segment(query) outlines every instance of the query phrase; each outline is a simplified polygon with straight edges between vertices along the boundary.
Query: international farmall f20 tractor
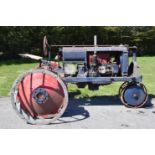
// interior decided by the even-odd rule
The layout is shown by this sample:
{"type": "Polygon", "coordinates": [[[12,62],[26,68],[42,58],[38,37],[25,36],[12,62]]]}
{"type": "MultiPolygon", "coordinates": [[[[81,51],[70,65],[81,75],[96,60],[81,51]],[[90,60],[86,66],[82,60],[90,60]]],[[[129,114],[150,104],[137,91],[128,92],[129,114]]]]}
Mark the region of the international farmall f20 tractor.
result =
{"type": "Polygon", "coordinates": [[[38,68],[33,69],[25,73],[16,80],[13,86],[11,93],[11,101],[14,108],[21,118],[23,118],[27,123],[34,124],[49,124],[53,122],[63,115],[67,107],[68,103],[68,97],[67,84],[72,83],[76,84],[79,88],[83,88],[88,84],[88,89],[93,90],[97,90],[101,85],[105,85],[120,81],[124,83],[120,86],[119,93],[119,97],[121,101],[126,107],[130,107],[137,108],[144,106],[146,102],[148,97],[146,88],[142,83],[142,77],[139,72],[139,68],[136,61],[136,52],[137,48],[135,46],[131,47],[124,45],[97,45],[97,36],[94,36],[94,45],[49,45],[46,37],[44,37],[43,42],[43,49],[44,55],[48,55],[50,59],[53,48],[57,47],[59,50],[56,56],[56,61],[45,60],[41,57],[28,54],[21,54],[22,56],[31,58],[39,60],[39,64],[38,68]],[[132,62],[128,65],[128,59],[129,53],[132,53],[132,62]]]}

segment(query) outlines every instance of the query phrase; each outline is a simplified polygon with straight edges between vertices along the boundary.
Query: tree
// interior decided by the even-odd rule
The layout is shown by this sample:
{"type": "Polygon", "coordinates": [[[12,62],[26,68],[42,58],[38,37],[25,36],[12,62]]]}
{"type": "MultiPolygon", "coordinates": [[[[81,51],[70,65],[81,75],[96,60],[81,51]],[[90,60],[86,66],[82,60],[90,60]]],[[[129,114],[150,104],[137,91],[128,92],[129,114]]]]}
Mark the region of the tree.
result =
{"type": "Polygon", "coordinates": [[[9,58],[15,57],[20,53],[25,52],[37,54],[41,54],[42,50],[42,40],[44,35],[47,35],[50,44],[93,44],[93,36],[96,35],[98,36],[98,44],[121,44],[137,45],[140,50],[142,54],[155,54],[154,50],[155,48],[155,27],[129,26],[62,26],[38,27],[34,26],[24,27],[23,26],[17,27],[19,26],[10,27],[6,26],[8,27],[0,27],[0,52],[4,52],[5,55],[9,58]]]}

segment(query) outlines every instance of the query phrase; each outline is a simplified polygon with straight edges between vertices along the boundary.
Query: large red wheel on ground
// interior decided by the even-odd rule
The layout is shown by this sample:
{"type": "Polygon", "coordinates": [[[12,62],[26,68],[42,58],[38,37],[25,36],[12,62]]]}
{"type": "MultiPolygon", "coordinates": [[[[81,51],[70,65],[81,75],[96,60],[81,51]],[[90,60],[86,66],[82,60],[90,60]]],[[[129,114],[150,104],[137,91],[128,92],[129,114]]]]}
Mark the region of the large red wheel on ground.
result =
{"type": "Polygon", "coordinates": [[[67,106],[68,102],[68,94],[66,86],[59,76],[52,72],[48,71],[44,69],[37,69],[29,71],[28,72],[18,78],[15,82],[12,89],[11,96],[12,104],[14,108],[17,112],[21,118],[25,119],[28,123],[33,124],[49,124],[53,122],[59,118],[64,112],[67,106]]]}

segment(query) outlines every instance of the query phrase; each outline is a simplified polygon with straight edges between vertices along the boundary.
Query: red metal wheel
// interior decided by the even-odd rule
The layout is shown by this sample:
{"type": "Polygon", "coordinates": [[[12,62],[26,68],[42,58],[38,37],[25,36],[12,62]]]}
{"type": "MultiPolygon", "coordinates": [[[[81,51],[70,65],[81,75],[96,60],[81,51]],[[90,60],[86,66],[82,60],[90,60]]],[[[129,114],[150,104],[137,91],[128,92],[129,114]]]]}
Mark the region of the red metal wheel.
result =
{"type": "Polygon", "coordinates": [[[14,108],[21,117],[25,119],[28,123],[33,124],[49,124],[51,123],[60,117],[64,112],[67,106],[68,102],[68,94],[66,86],[59,76],[52,72],[48,71],[44,69],[37,69],[29,71],[17,79],[14,84],[11,92],[12,104],[14,108]]]}

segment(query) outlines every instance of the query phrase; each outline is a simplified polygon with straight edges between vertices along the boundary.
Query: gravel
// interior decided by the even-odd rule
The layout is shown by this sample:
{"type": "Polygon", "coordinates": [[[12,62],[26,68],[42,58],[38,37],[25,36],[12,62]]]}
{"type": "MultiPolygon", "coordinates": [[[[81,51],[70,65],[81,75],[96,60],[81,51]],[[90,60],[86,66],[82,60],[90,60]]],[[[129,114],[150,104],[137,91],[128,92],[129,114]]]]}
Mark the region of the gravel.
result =
{"type": "Polygon", "coordinates": [[[32,125],[25,123],[22,119],[21,120],[13,109],[9,97],[0,97],[0,128],[3,129],[23,129],[21,128],[28,129],[26,128],[35,129],[62,129],[60,128],[67,129],[77,129],[82,128],[87,129],[105,129],[103,128],[110,129],[138,129],[155,128],[155,98],[149,98],[149,100],[146,107],[144,108],[135,109],[127,108],[122,105],[117,97],[103,97],[84,99],[70,99],[68,108],[67,109],[63,116],[57,121],[53,124],[49,125],[32,125]]]}

